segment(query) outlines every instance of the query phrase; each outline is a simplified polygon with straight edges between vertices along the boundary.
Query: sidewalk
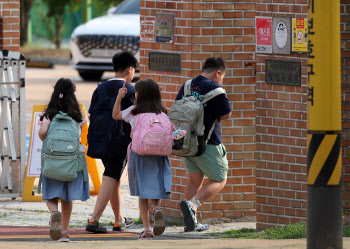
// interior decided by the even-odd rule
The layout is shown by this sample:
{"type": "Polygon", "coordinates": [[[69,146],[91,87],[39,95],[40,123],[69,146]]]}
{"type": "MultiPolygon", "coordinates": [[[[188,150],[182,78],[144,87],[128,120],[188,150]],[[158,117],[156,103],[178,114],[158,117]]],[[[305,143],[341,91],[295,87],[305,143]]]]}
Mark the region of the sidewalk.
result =
{"type": "MultiPolygon", "coordinates": [[[[232,239],[218,239],[214,233],[232,229],[251,228],[255,228],[255,222],[236,222],[211,225],[210,231],[198,232],[183,233],[183,226],[167,226],[164,234],[156,237],[153,241],[138,241],[138,235],[143,229],[143,225],[137,224],[132,226],[125,232],[120,233],[116,232],[110,232],[98,235],[86,233],[84,229],[88,218],[92,212],[96,201],[96,196],[92,196],[88,201],[84,202],[76,201],[73,206],[73,211],[71,221],[72,228],[71,243],[58,243],[49,239],[48,231],[49,212],[44,202],[20,202],[22,200],[0,199],[0,249],[22,249],[33,248],[37,249],[48,248],[113,248],[134,249],[138,248],[157,249],[168,249],[178,248],[185,249],[198,248],[202,249],[211,248],[220,248],[224,249],[231,248],[257,249],[280,248],[299,249],[306,248],[306,239],[288,240],[254,240],[232,239]],[[22,226],[23,228],[13,227],[15,226],[22,226]]],[[[122,184],[122,209],[123,215],[132,218],[139,218],[138,201],[137,197],[130,197],[127,184],[122,184]]],[[[114,217],[110,205],[108,205],[100,221],[106,224],[113,221],[114,217]]],[[[344,248],[350,248],[350,238],[344,238],[344,248]]],[[[108,230],[111,231],[112,226],[107,226],[108,230]]]]}
{"type": "MultiPolygon", "coordinates": [[[[45,203],[43,202],[22,202],[18,199],[17,200],[5,199],[0,199],[0,226],[33,226],[48,227],[49,217],[49,212],[45,203]]],[[[183,235],[183,226],[170,226],[166,228],[165,234],[177,236],[178,234],[185,236],[190,238],[195,237],[208,237],[209,233],[219,232],[232,229],[251,228],[255,229],[256,223],[254,222],[237,222],[233,223],[227,223],[211,225],[209,231],[184,233],[186,234],[183,235]]],[[[96,202],[97,196],[91,196],[91,198],[84,202],[78,201],[74,201],[72,214],[70,222],[70,226],[78,228],[83,228],[86,226],[87,220],[92,213],[96,202]]],[[[128,185],[124,183],[122,186],[122,210],[123,216],[136,219],[139,218],[138,197],[130,196],[128,185]]],[[[115,220],[112,209],[108,204],[100,220],[101,223],[107,224],[115,220]]],[[[127,231],[139,234],[143,231],[143,226],[139,224],[130,227],[127,231]]],[[[105,226],[111,231],[112,226],[105,226]]]]}

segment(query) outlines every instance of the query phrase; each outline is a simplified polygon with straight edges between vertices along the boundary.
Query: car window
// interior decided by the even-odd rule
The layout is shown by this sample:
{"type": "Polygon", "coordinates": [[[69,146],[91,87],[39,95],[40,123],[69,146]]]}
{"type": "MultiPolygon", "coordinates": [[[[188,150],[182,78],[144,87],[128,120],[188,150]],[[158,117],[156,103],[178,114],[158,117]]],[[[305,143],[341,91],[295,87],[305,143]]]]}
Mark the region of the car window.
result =
{"type": "Polygon", "coordinates": [[[124,1],[119,5],[117,9],[114,13],[115,14],[140,14],[140,0],[128,0],[124,1]]]}

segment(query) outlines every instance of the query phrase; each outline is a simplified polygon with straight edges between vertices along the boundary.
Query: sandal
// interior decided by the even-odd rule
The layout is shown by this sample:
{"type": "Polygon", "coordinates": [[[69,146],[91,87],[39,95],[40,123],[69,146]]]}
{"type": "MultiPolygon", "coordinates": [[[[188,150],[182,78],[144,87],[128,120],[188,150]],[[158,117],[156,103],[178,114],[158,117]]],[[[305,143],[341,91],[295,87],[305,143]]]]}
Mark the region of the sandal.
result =
{"type": "Polygon", "coordinates": [[[51,213],[50,220],[50,228],[49,232],[51,239],[55,240],[59,240],[62,236],[61,231],[61,213],[58,211],[54,211],[51,213]]]}
{"type": "Polygon", "coordinates": [[[86,227],[86,231],[88,231],[94,233],[107,233],[107,229],[104,227],[100,225],[98,221],[92,218],[91,217],[88,221],[88,225],[86,227]]]}
{"type": "Polygon", "coordinates": [[[153,233],[150,231],[145,231],[141,232],[141,233],[138,239],[141,240],[152,240],[153,238],[153,233]]]}
{"type": "Polygon", "coordinates": [[[194,209],[190,206],[189,201],[185,200],[184,200],[180,202],[181,211],[182,211],[184,218],[184,223],[188,230],[188,231],[192,231],[195,229],[196,225],[196,214],[194,209]]]}
{"type": "Polygon", "coordinates": [[[159,208],[155,208],[153,212],[153,231],[154,235],[162,235],[165,230],[165,224],[164,215],[161,209],[159,208]]]}

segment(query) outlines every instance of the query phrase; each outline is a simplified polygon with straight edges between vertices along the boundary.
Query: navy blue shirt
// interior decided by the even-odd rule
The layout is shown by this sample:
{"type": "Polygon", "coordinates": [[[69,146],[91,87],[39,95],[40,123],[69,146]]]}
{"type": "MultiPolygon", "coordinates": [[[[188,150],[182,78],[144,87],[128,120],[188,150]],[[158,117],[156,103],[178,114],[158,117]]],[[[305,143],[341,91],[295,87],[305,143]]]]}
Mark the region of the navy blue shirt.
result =
{"type": "MultiPolygon", "coordinates": [[[[118,94],[119,89],[123,87],[124,81],[119,79],[111,79],[102,83],[107,87],[107,92],[109,97],[116,97],[118,94]]],[[[134,104],[135,96],[135,90],[134,86],[127,82],[126,82],[125,86],[127,89],[128,93],[134,93],[130,95],[123,98],[121,102],[121,108],[122,110],[126,109],[132,105],[134,104]]],[[[92,96],[90,105],[89,110],[88,112],[91,113],[94,107],[99,100],[99,94],[97,88],[96,88],[92,96]]]]}
{"type": "MultiPolygon", "coordinates": [[[[206,138],[209,133],[210,129],[215,121],[216,120],[232,111],[227,98],[225,94],[221,94],[212,99],[205,104],[204,109],[204,123],[205,129],[204,134],[206,138]]],[[[217,82],[209,79],[201,75],[200,75],[195,78],[192,81],[191,87],[191,91],[192,95],[198,98],[212,90],[218,87],[221,87],[217,82]]],[[[208,142],[210,144],[218,145],[222,143],[222,139],[221,135],[219,131],[220,127],[215,126],[214,130],[208,142]]],[[[178,94],[176,100],[181,100],[184,96],[184,84],[178,94]]],[[[219,124],[221,127],[221,123],[219,119],[219,124]]]]}

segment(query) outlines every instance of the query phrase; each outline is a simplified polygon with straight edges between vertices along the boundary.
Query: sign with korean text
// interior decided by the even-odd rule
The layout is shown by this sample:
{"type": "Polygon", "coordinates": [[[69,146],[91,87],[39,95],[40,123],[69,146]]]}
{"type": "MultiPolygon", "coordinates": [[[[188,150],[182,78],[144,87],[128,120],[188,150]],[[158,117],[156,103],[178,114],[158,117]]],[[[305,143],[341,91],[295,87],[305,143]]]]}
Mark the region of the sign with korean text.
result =
{"type": "Polygon", "coordinates": [[[150,51],[152,52],[149,52],[149,70],[159,71],[176,72],[181,72],[181,54],[176,53],[172,53],[154,52],[150,51]]]}
{"type": "Polygon", "coordinates": [[[266,83],[278,84],[289,85],[300,86],[301,84],[301,62],[299,61],[274,60],[267,59],[266,62],[265,68],[266,70],[265,75],[266,79],[266,83]]]}
{"type": "Polygon", "coordinates": [[[156,33],[156,42],[173,43],[174,43],[174,38],[173,40],[174,34],[174,14],[170,13],[156,13],[155,31],[156,33]]]}
{"type": "MultiPolygon", "coordinates": [[[[30,148],[28,158],[28,167],[27,176],[30,177],[39,177],[41,172],[41,156],[42,142],[38,135],[40,127],[41,127],[40,116],[42,115],[42,111],[38,112],[34,112],[32,127],[32,130],[30,148]]],[[[44,107],[43,105],[43,109],[44,111],[44,107]]]]}
{"type": "Polygon", "coordinates": [[[257,16],[255,17],[256,23],[256,52],[261,53],[267,53],[271,54],[272,52],[272,17],[267,17],[257,16]]]}
{"type": "Polygon", "coordinates": [[[293,18],[292,21],[292,52],[307,52],[308,42],[307,36],[308,28],[308,19],[304,18],[293,18]]]}

